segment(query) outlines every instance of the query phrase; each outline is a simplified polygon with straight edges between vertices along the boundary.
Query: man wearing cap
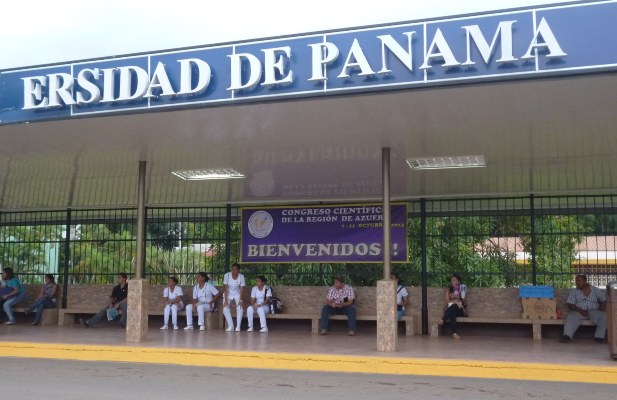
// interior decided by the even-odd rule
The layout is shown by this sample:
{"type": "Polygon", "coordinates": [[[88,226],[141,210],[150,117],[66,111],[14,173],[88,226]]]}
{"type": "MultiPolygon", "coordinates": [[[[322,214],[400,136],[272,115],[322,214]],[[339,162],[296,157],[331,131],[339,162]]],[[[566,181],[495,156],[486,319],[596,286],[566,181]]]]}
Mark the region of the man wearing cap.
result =
{"type": "Polygon", "coordinates": [[[339,275],[334,278],[334,286],[330,288],[328,292],[326,305],[323,305],[320,322],[320,335],[326,335],[329,328],[329,319],[330,315],[346,315],[348,318],[348,334],[351,336],[355,336],[356,332],[356,312],[354,304],[355,298],[353,287],[345,284],[343,280],[339,275]]]}

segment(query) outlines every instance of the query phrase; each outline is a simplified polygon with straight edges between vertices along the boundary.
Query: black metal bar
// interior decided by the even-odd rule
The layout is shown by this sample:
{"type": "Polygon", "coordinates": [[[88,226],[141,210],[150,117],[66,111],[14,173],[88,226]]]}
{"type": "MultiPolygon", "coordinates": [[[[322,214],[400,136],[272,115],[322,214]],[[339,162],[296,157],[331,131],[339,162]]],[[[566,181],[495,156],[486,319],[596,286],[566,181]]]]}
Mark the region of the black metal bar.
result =
{"type": "Polygon", "coordinates": [[[225,244],[225,271],[228,272],[230,271],[231,261],[231,227],[232,211],[231,204],[227,204],[226,213],[226,221],[225,244]]]}
{"type": "Polygon", "coordinates": [[[532,272],[532,283],[534,286],[537,285],[537,274],[536,251],[536,243],[537,239],[536,232],[536,223],[535,216],[536,218],[535,207],[535,199],[533,193],[530,196],[530,229],[531,243],[530,250],[531,254],[532,272]]]}
{"type": "Polygon", "coordinates": [[[63,281],[63,287],[62,308],[67,308],[68,284],[69,270],[71,253],[70,249],[71,233],[71,217],[72,212],[70,208],[69,208],[66,215],[65,242],[64,262],[63,281]]]}
{"type": "Polygon", "coordinates": [[[422,335],[429,335],[428,306],[428,285],[427,262],[427,249],[426,204],[426,199],[422,198],[421,201],[421,233],[420,231],[421,239],[421,259],[422,257],[421,269],[422,302],[422,307],[421,311],[422,315],[422,335]]]}

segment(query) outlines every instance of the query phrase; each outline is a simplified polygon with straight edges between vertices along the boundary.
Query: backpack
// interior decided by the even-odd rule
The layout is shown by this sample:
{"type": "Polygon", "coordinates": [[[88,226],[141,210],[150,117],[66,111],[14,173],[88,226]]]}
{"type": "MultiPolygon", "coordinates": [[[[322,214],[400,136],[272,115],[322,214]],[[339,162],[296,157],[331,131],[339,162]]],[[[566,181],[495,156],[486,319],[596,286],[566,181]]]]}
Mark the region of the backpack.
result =
{"type": "MultiPolygon", "coordinates": [[[[279,297],[271,296],[269,303],[270,305],[270,313],[273,314],[277,314],[282,313],[283,304],[279,297]]],[[[272,289],[270,287],[266,287],[265,297],[269,297],[267,295],[268,289],[270,290],[270,294],[273,295],[272,289]]]]}

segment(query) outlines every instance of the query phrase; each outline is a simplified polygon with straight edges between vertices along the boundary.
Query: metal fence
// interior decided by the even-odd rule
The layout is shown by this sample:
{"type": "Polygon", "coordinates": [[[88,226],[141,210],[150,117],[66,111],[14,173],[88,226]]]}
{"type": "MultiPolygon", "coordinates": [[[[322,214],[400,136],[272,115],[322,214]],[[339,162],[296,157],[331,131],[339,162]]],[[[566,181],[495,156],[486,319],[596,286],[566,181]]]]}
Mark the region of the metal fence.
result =
{"type": "MultiPolygon", "coordinates": [[[[393,266],[407,285],[444,286],[452,273],[459,273],[470,286],[508,287],[524,284],[543,284],[570,288],[575,274],[586,273],[593,284],[604,285],[609,280],[617,278],[617,195],[598,196],[522,197],[474,199],[416,200],[409,202],[408,228],[410,262],[393,266]]],[[[114,282],[118,273],[133,274],[135,263],[136,209],[131,209],[0,212],[0,266],[13,268],[25,283],[40,283],[45,273],[57,274],[63,283],[98,284],[114,282]]],[[[216,283],[222,283],[222,276],[239,257],[240,243],[239,207],[151,207],[147,209],[145,255],[146,276],[152,283],[163,284],[173,274],[184,284],[193,283],[195,272],[206,271],[216,283]]],[[[370,286],[383,276],[380,264],[268,264],[243,266],[243,272],[252,284],[256,275],[265,275],[271,285],[329,285],[334,275],[342,275],[354,286],[370,286]]]]}

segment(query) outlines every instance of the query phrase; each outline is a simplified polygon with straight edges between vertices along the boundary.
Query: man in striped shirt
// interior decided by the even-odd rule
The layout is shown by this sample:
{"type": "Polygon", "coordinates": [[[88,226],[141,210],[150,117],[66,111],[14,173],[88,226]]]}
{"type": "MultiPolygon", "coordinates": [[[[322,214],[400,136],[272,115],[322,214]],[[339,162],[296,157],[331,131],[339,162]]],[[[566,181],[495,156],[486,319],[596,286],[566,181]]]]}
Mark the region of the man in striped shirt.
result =
{"type": "Polygon", "coordinates": [[[576,331],[584,319],[589,319],[596,325],[596,329],[594,337],[594,341],[600,343],[604,342],[607,325],[607,317],[605,312],[606,300],[606,296],[605,292],[588,284],[586,275],[577,275],[575,279],[576,284],[576,288],[571,290],[567,299],[567,303],[570,310],[566,318],[563,335],[560,341],[566,343],[570,343],[576,331]]]}

